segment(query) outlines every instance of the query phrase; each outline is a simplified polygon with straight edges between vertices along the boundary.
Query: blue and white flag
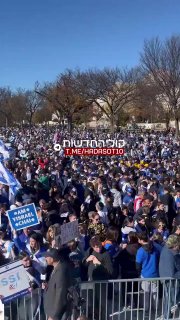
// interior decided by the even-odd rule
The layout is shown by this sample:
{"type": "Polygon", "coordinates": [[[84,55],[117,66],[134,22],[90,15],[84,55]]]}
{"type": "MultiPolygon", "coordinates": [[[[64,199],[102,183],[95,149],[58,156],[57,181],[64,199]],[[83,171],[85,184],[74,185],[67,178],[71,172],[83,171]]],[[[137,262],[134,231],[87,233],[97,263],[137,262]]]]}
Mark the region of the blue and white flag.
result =
{"type": "Polygon", "coordinates": [[[1,173],[0,174],[0,184],[7,185],[8,185],[8,183],[6,179],[5,179],[1,173]]]}
{"type": "Polygon", "coordinates": [[[1,161],[0,163],[0,183],[5,184],[9,186],[9,199],[10,203],[13,203],[15,195],[16,195],[20,188],[22,188],[20,183],[19,182],[13,175],[4,165],[1,161]]]}
{"type": "Polygon", "coordinates": [[[10,158],[10,154],[8,148],[7,148],[2,140],[0,140],[0,152],[3,156],[4,161],[5,160],[8,160],[10,158]]]}
{"type": "Polygon", "coordinates": [[[3,160],[8,160],[14,156],[14,151],[11,147],[7,147],[1,139],[0,141],[0,153],[2,154],[3,160]]]}

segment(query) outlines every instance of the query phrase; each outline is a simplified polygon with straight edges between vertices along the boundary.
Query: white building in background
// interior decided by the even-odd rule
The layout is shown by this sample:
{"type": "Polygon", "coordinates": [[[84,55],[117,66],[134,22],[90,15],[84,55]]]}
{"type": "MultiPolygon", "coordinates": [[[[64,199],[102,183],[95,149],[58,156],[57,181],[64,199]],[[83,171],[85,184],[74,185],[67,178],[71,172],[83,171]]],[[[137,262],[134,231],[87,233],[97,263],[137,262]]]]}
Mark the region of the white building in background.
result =
{"type": "Polygon", "coordinates": [[[57,111],[53,113],[52,116],[52,121],[49,122],[51,122],[60,124],[59,123],[66,125],[68,124],[66,123],[68,123],[66,118],[63,117],[64,118],[61,117],[60,116],[59,112],[57,111]],[[60,119],[62,118],[62,120],[60,119]]]}
{"type": "MultiPolygon", "coordinates": [[[[94,115],[91,120],[87,123],[87,126],[91,128],[101,127],[106,129],[107,128],[109,127],[109,121],[105,113],[102,113],[102,114],[98,120],[98,113],[100,110],[100,108],[94,103],[93,107],[93,111],[94,115]]],[[[99,99],[98,98],[98,103],[104,107],[105,103],[99,99]]]]}

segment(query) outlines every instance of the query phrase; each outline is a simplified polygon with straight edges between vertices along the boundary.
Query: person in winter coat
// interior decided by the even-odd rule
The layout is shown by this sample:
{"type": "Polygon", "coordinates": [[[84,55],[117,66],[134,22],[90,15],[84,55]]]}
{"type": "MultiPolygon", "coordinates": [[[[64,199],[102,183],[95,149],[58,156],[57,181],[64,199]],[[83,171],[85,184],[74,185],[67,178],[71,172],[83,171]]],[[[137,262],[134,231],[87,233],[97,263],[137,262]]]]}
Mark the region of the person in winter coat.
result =
{"type": "Polygon", "coordinates": [[[95,236],[91,238],[90,243],[90,247],[84,260],[85,263],[88,267],[88,278],[90,281],[101,280],[106,280],[111,279],[113,271],[113,268],[110,255],[108,251],[103,248],[102,244],[97,236],[95,236]]]}
{"type": "Polygon", "coordinates": [[[170,187],[166,186],[164,188],[164,193],[161,197],[160,195],[160,201],[164,204],[165,208],[165,212],[167,213],[168,219],[168,227],[171,228],[172,226],[173,220],[176,215],[175,201],[173,197],[170,193],[169,188],[170,187]]]}
{"type": "MultiPolygon", "coordinates": [[[[136,233],[131,231],[128,235],[128,242],[126,247],[122,250],[118,256],[118,260],[121,270],[121,278],[124,279],[131,279],[138,278],[138,273],[136,269],[136,255],[138,250],[140,246],[138,242],[138,237],[136,233]]],[[[127,302],[126,300],[127,305],[126,309],[130,309],[131,307],[131,303],[132,295],[127,295],[127,302]]],[[[127,292],[132,292],[132,283],[128,282],[127,285],[127,292]]],[[[133,288],[133,292],[137,292],[138,286],[139,285],[135,282],[134,281],[133,288]]],[[[137,301],[137,296],[135,293],[133,296],[133,302],[134,306],[136,305],[137,301]]],[[[125,297],[125,286],[123,283],[122,290],[123,292],[122,297],[125,297]]],[[[123,302],[125,303],[125,298],[123,302]]]]}
{"type": "Polygon", "coordinates": [[[72,269],[72,276],[74,280],[77,284],[82,281],[82,272],[81,264],[82,266],[83,255],[79,248],[78,247],[78,242],[77,242],[73,240],[69,242],[68,243],[67,245],[70,250],[69,257],[71,263],[72,269]]]}
{"type": "MultiPolygon", "coordinates": [[[[85,257],[84,262],[88,268],[88,280],[91,281],[108,280],[112,278],[113,272],[113,266],[109,252],[104,249],[98,237],[95,237],[91,238],[90,243],[91,248],[88,250],[86,258],[85,257]]],[[[95,312],[95,318],[100,319],[105,319],[106,317],[106,308],[101,308],[100,299],[101,296],[101,301],[105,301],[106,297],[109,293],[109,292],[108,288],[106,284],[101,284],[103,285],[96,284],[94,293],[90,300],[94,300],[95,312]]],[[[90,318],[93,318],[93,314],[92,317],[90,318]]],[[[93,309],[92,307],[91,310],[93,309]]]]}
{"type": "MultiPolygon", "coordinates": [[[[171,278],[180,279],[180,265],[179,261],[180,251],[180,238],[178,235],[172,234],[174,235],[170,235],[165,244],[163,248],[161,253],[159,267],[159,271],[160,277],[169,277],[171,278]]],[[[168,320],[166,319],[172,318],[173,314],[171,312],[172,307],[177,304],[180,300],[180,292],[179,279],[177,285],[172,281],[171,283],[168,281],[163,282],[164,286],[164,310],[163,319],[168,320]]]]}
{"type": "Polygon", "coordinates": [[[119,253],[118,260],[121,267],[121,275],[122,279],[131,279],[136,278],[138,277],[138,273],[136,269],[136,256],[137,252],[140,247],[140,245],[138,241],[138,236],[136,232],[132,232],[132,230],[128,235],[128,239],[127,246],[119,253]]]}
{"type": "Polygon", "coordinates": [[[146,227],[146,223],[144,217],[141,215],[140,214],[137,218],[137,223],[135,227],[135,229],[137,233],[141,233],[144,232],[148,234],[148,228],[146,227]]]}
{"type": "Polygon", "coordinates": [[[70,319],[71,311],[71,304],[68,300],[68,290],[73,286],[72,271],[71,266],[68,258],[65,253],[64,249],[59,250],[52,248],[45,252],[44,255],[47,261],[48,266],[53,266],[53,270],[50,277],[48,283],[43,284],[44,294],[44,309],[48,320],[65,320],[70,319]]]}
{"type": "Polygon", "coordinates": [[[120,248],[118,244],[119,232],[118,228],[112,226],[108,228],[106,234],[106,239],[102,244],[103,247],[109,252],[113,266],[113,279],[115,279],[117,278],[119,274],[119,270],[118,257],[120,250],[120,248]]]}
{"type": "Polygon", "coordinates": [[[167,224],[168,226],[168,218],[167,214],[164,209],[165,209],[165,207],[163,203],[159,202],[158,202],[156,207],[152,214],[152,223],[157,222],[155,221],[160,220],[167,224]]]}

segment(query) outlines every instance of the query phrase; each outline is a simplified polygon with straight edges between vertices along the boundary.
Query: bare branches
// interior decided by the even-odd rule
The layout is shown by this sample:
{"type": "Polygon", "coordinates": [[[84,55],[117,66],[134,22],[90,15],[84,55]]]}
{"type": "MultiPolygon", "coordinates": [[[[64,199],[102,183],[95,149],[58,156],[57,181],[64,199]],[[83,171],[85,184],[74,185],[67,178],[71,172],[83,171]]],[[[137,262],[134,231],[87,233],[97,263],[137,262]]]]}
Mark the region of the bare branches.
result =
{"type": "Polygon", "coordinates": [[[84,95],[80,94],[80,87],[78,86],[79,82],[79,71],[66,70],[66,72],[60,74],[55,82],[52,84],[44,86],[45,87],[37,91],[39,95],[43,97],[52,104],[54,111],[58,112],[60,117],[67,118],[69,131],[71,131],[73,121],[77,118],[77,114],[84,110],[89,106],[90,106],[90,102],[86,100],[84,95]]]}
{"type": "Polygon", "coordinates": [[[106,68],[103,70],[89,70],[85,73],[81,74],[81,80],[78,82],[81,82],[81,89],[80,91],[86,98],[88,100],[95,104],[106,116],[109,120],[111,124],[111,131],[113,132],[117,118],[118,118],[118,113],[132,101],[136,97],[137,89],[136,85],[138,78],[138,69],[127,70],[125,69],[121,70],[117,68],[113,69],[106,68]]]}
{"type": "Polygon", "coordinates": [[[147,41],[144,44],[144,50],[141,56],[141,62],[144,69],[149,75],[152,82],[154,82],[157,86],[159,91],[159,95],[167,102],[167,106],[169,105],[172,113],[176,121],[176,130],[177,136],[179,133],[179,127],[178,120],[179,122],[180,102],[180,36],[172,36],[171,38],[166,40],[165,42],[161,42],[158,38],[147,41]]]}

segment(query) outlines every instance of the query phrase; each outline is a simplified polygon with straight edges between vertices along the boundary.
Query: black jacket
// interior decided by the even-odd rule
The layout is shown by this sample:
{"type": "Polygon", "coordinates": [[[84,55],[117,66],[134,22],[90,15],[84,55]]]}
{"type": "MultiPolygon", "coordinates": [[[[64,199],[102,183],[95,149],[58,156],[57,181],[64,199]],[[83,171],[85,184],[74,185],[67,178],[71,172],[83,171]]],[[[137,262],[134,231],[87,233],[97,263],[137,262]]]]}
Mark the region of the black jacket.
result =
{"type": "Polygon", "coordinates": [[[128,244],[126,248],[121,251],[118,257],[119,263],[121,267],[121,275],[122,279],[127,279],[138,278],[138,273],[136,269],[136,255],[139,248],[140,247],[138,243],[136,245],[136,243],[134,244],[128,244]]]}
{"type": "Polygon", "coordinates": [[[102,253],[98,253],[92,250],[93,249],[88,250],[88,253],[84,261],[88,267],[88,278],[90,281],[107,280],[112,278],[113,271],[113,267],[109,253],[103,248],[101,252],[102,253]],[[94,255],[101,263],[101,265],[94,265],[92,262],[86,263],[86,261],[85,261],[90,255],[94,255]]]}
{"type": "Polygon", "coordinates": [[[47,316],[47,317],[51,317],[54,320],[61,320],[64,314],[68,309],[68,305],[67,296],[68,290],[72,285],[72,271],[70,266],[69,263],[65,262],[60,262],[59,264],[54,271],[51,276],[48,283],[48,287],[45,291],[44,296],[44,309],[47,316]]]}

